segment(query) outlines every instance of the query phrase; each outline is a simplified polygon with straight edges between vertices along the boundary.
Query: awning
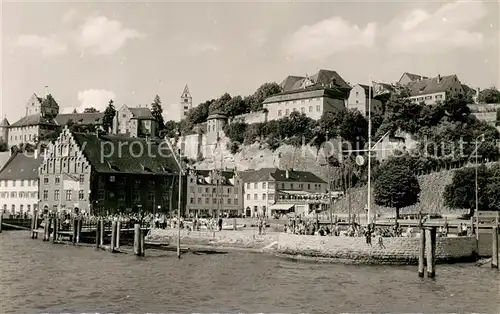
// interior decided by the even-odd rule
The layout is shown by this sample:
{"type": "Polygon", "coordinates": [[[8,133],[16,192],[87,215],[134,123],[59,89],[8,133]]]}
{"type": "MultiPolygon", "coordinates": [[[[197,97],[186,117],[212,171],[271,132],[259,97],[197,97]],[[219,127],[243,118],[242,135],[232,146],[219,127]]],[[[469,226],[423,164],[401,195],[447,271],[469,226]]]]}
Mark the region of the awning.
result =
{"type": "Polygon", "coordinates": [[[271,206],[268,208],[272,211],[284,211],[289,210],[295,205],[293,204],[275,204],[271,206]]]}

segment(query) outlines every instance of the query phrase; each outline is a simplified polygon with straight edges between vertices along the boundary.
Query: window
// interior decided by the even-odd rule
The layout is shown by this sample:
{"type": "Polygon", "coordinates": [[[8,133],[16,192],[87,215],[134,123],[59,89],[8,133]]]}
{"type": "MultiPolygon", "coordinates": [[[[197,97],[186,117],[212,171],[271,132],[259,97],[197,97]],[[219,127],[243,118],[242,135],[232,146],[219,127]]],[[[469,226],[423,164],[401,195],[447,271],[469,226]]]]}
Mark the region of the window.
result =
{"type": "Polygon", "coordinates": [[[98,193],[98,200],[105,200],[105,191],[103,190],[99,190],[98,193]]]}
{"type": "Polygon", "coordinates": [[[43,199],[44,201],[48,201],[48,190],[44,190],[43,193],[43,199]]]}
{"type": "Polygon", "coordinates": [[[359,92],[356,92],[356,96],[359,96],[359,92]]]}
{"type": "Polygon", "coordinates": [[[115,178],[116,180],[115,176],[110,176],[109,179],[110,182],[115,182],[115,178]]]}
{"type": "Polygon", "coordinates": [[[195,193],[195,189],[192,185],[190,188],[190,193],[195,193]]]}
{"type": "Polygon", "coordinates": [[[431,100],[432,98],[432,96],[427,96],[426,95],[425,100],[431,100]]]}
{"type": "Polygon", "coordinates": [[[20,186],[23,187],[24,185],[24,180],[20,180],[20,186]]]}
{"type": "Polygon", "coordinates": [[[274,189],[275,188],[275,184],[272,182],[270,182],[268,186],[269,186],[269,189],[274,189]]]}
{"type": "Polygon", "coordinates": [[[265,189],[266,189],[266,182],[263,182],[262,184],[262,188],[265,189]]]}
{"type": "Polygon", "coordinates": [[[84,200],[84,190],[79,190],[79,200],[84,200]]]}
{"type": "MultiPolygon", "coordinates": [[[[118,194],[118,200],[121,201],[125,201],[126,195],[125,197],[125,192],[121,191],[118,194]]],[[[168,193],[167,195],[167,200],[168,198],[168,193]]]]}
{"type": "Polygon", "coordinates": [[[19,198],[23,198],[24,196],[24,192],[19,192],[19,198]]]}
{"type": "Polygon", "coordinates": [[[231,199],[229,199],[231,198],[227,199],[227,204],[230,205],[231,205],[231,199]]]}
{"type": "Polygon", "coordinates": [[[215,186],[213,189],[212,187],[212,193],[217,193],[215,186]]]}
{"type": "Polygon", "coordinates": [[[139,202],[140,200],[140,195],[139,191],[135,190],[134,192],[133,190],[133,201],[135,202],[139,202]]]}
{"type": "Polygon", "coordinates": [[[308,189],[310,190],[311,189],[311,185],[309,183],[308,185],[308,189]]]}
{"type": "Polygon", "coordinates": [[[190,204],[194,204],[194,198],[190,198],[190,204]]]}
{"type": "Polygon", "coordinates": [[[299,184],[299,189],[303,189],[303,184],[299,184]]]}
{"type": "Polygon", "coordinates": [[[217,204],[217,198],[213,198],[213,204],[217,204]]]}
{"type": "Polygon", "coordinates": [[[70,190],[66,190],[65,193],[66,197],[66,201],[71,201],[72,199],[72,191],[70,190]]]}
{"type": "Polygon", "coordinates": [[[286,109],[285,114],[285,115],[289,115],[289,109],[286,109]]]}
{"type": "Polygon", "coordinates": [[[282,114],[282,110],[278,110],[278,116],[281,116],[282,114]]]}
{"type": "Polygon", "coordinates": [[[293,108],[293,112],[296,112],[297,110],[297,108],[293,108]]]}
{"type": "Polygon", "coordinates": [[[27,205],[27,212],[30,213],[31,211],[31,205],[27,205]]]}
{"type": "Polygon", "coordinates": [[[247,194],[247,200],[250,200],[250,194],[247,194]]]}
{"type": "Polygon", "coordinates": [[[238,200],[236,197],[234,200],[234,205],[238,205],[238,200]]]}
{"type": "Polygon", "coordinates": [[[274,200],[274,195],[275,194],[271,193],[268,195],[268,199],[270,200],[274,200]]]}
{"type": "Polygon", "coordinates": [[[200,187],[198,187],[198,193],[202,193],[202,188],[200,187]]]}
{"type": "Polygon", "coordinates": [[[205,204],[210,204],[210,198],[205,198],[205,204]]]}
{"type": "Polygon", "coordinates": [[[313,112],[313,107],[311,106],[309,106],[309,111],[310,113],[313,112]]]}
{"type": "Polygon", "coordinates": [[[198,204],[201,204],[202,202],[202,198],[198,198],[197,201],[198,204]]]}
{"type": "Polygon", "coordinates": [[[205,193],[209,193],[209,188],[207,188],[209,187],[205,188],[205,193]]]}
{"type": "Polygon", "coordinates": [[[264,192],[262,195],[262,200],[266,200],[266,195],[264,192]]]}
{"type": "Polygon", "coordinates": [[[28,187],[29,186],[33,185],[32,184],[32,181],[31,180],[27,180],[28,187]]]}
{"type": "Polygon", "coordinates": [[[305,107],[301,107],[301,113],[305,113],[305,107]]]}
{"type": "Polygon", "coordinates": [[[256,194],[254,194],[254,200],[257,200],[258,199],[258,195],[256,194]]]}
{"type": "Polygon", "coordinates": [[[59,200],[60,196],[60,192],[59,190],[55,190],[54,193],[54,200],[57,201],[59,200]]]}
{"type": "Polygon", "coordinates": [[[228,188],[227,191],[228,194],[231,194],[232,193],[232,189],[230,188],[228,188]]]}
{"type": "Polygon", "coordinates": [[[16,187],[16,181],[12,181],[12,187],[16,187]]]}
{"type": "Polygon", "coordinates": [[[356,100],[356,104],[359,104],[359,100],[356,100]]]}
{"type": "Polygon", "coordinates": [[[285,184],[283,182],[282,184],[282,189],[286,188],[285,187],[285,184]]]}
{"type": "Polygon", "coordinates": [[[148,201],[153,201],[155,198],[155,193],[153,192],[149,192],[148,195],[148,201]]]}
{"type": "Polygon", "coordinates": [[[258,183],[254,183],[254,189],[257,189],[258,187],[258,183]]]}
{"type": "Polygon", "coordinates": [[[440,95],[436,95],[435,98],[436,99],[442,99],[443,97],[443,96],[441,93],[440,95]]]}
{"type": "Polygon", "coordinates": [[[11,207],[11,211],[14,212],[15,212],[15,207],[14,203],[11,207]]]}
{"type": "Polygon", "coordinates": [[[55,177],[55,184],[59,184],[60,182],[60,177],[55,177]]]}
{"type": "Polygon", "coordinates": [[[321,111],[320,105],[317,105],[316,107],[316,111],[319,112],[321,111]]]}
{"type": "Polygon", "coordinates": [[[250,189],[250,183],[247,183],[247,189],[250,189]]]}

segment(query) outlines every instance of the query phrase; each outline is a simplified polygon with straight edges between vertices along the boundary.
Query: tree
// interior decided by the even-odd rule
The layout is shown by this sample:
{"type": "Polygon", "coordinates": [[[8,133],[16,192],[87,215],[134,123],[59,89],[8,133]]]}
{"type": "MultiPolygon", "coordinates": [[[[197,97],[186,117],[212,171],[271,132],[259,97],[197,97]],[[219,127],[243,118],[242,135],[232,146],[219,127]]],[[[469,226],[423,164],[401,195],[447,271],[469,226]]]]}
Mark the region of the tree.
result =
{"type": "MultiPolygon", "coordinates": [[[[464,209],[469,209],[469,217],[472,216],[476,208],[476,197],[475,192],[476,182],[475,167],[469,167],[467,168],[460,169],[455,172],[451,183],[446,186],[443,195],[444,205],[451,208],[464,209]]],[[[489,208],[488,197],[485,197],[488,185],[490,182],[491,174],[486,167],[483,165],[477,168],[478,174],[477,179],[479,193],[478,204],[480,209],[485,209],[489,208]]]]}
{"type": "Polygon", "coordinates": [[[262,109],[262,104],[265,99],[269,97],[282,92],[282,89],[277,83],[274,82],[270,83],[265,83],[260,86],[253,95],[253,102],[250,106],[250,111],[257,111],[261,109],[262,109]]]}
{"type": "Polygon", "coordinates": [[[165,123],[165,129],[161,132],[165,134],[161,134],[160,137],[162,137],[166,136],[169,138],[175,138],[177,133],[179,129],[179,123],[175,121],[171,120],[170,120],[165,123]]]}
{"type": "Polygon", "coordinates": [[[209,105],[209,114],[224,114],[226,110],[225,109],[227,103],[231,100],[231,96],[227,93],[225,93],[218,98],[209,105]]]}
{"type": "Polygon", "coordinates": [[[246,112],[246,108],[245,103],[242,97],[240,96],[236,96],[231,99],[226,103],[224,112],[228,117],[232,117],[243,114],[246,112]]]}
{"type": "Polygon", "coordinates": [[[500,103],[500,91],[495,87],[491,87],[491,88],[480,91],[478,97],[477,101],[480,103],[500,103]]]}
{"type": "Polygon", "coordinates": [[[192,109],[189,111],[186,120],[190,122],[189,123],[193,125],[193,126],[200,123],[205,122],[209,114],[209,109],[210,105],[216,100],[209,100],[205,102],[200,104],[196,107],[192,109]]]}
{"type": "Polygon", "coordinates": [[[76,109],[77,108],[75,108],[72,113],[75,114],[77,114],[78,113],[76,109]]]}
{"type": "Polygon", "coordinates": [[[116,114],[116,110],[114,106],[114,101],[112,100],[110,100],[106,109],[104,113],[103,122],[103,127],[106,132],[109,132],[113,125],[113,121],[116,114]]]}
{"type": "Polygon", "coordinates": [[[8,147],[7,143],[2,139],[0,139],[0,152],[7,152],[9,150],[8,147]]]}
{"type": "Polygon", "coordinates": [[[91,108],[86,108],[84,109],[84,113],[98,113],[99,111],[93,107],[89,107],[91,108]]]}
{"type": "Polygon", "coordinates": [[[419,202],[419,195],[421,190],[417,178],[412,171],[406,162],[397,158],[391,158],[382,164],[377,171],[377,175],[374,184],[374,197],[376,205],[387,207],[391,207],[396,209],[396,223],[399,216],[400,209],[413,205],[419,202]]]}
{"type": "Polygon", "coordinates": [[[163,116],[163,111],[160,98],[158,95],[156,95],[151,105],[151,112],[154,118],[158,124],[158,131],[161,131],[165,129],[165,126],[163,116]]]}

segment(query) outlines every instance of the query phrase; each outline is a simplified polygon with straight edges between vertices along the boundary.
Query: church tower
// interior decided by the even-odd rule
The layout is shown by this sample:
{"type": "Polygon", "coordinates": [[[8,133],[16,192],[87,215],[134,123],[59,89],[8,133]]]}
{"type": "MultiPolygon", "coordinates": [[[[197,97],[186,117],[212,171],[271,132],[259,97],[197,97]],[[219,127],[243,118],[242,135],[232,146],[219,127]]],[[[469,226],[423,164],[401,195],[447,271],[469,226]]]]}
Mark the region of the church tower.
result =
{"type": "Polygon", "coordinates": [[[181,96],[181,102],[180,107],[181,105],[180,116],[181,120],[185,119],[188,113],[192,108],[192,98],[188,87],[186,83],[186,85],[181,96]]]}

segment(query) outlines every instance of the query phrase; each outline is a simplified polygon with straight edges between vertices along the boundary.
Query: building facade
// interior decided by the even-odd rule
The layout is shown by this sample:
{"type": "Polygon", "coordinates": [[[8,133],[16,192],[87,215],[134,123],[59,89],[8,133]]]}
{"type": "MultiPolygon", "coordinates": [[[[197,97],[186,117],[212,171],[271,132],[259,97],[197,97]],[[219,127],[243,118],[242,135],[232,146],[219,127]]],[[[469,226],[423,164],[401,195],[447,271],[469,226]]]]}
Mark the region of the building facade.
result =
{"type": "Polygon", "coordinates": [[[289,193],[297,192],[314,193],[326,193],[328,186],[327,182],[310,172],[300,171],[296,171],[292,169],[284,170],[276,168],[263,168],[261,169],[242,172],[243,180],[245,184],[244,189],[244,203],[245,215],[253,217],[260,216],[271,217],[273,213],[270,207],[276,204],[278,192],[289,191],[289,193]]]}
{"type": "Polygon", "coordinates": [[[445,101],[449,97],[455,95],[465,95],[464,85],[460,81],[456,75],[451,75],[445,76],[437,75],[436,77],[430,78],[423,77],[414,79],[414,80],[407,83],[405,85],[409,90],[410,95],[409,99],[415,102],[428,104],[429,105],[445,101]]]}
{"type": "Polygon", "coordinates": [[[418,81],[423,79],[427,79],[429,78],[421,75],[404,72],[398,82],[401,85],[406,85],[411,82],[416,81],[418,81]]]}
{"type": "Polygon", "coordinates": [[[327,211],[329,207],[329,198],[334,196],[324,192],[315,193],[300,191],[282,191],[278,191],[276,203],[270,207],[271,215],[278,218],[285,214],[293,213],[298,216],[304,217],[316,215],[318,213],[327,211]]]}
{"type": "MultiPolygon", "coordinates": [[[[49,147],[47,155],[43,163],[40,167],[40,208],[47,210],[74,212],[84,211],[98,214],[139,211],[171,213],[178,208],[178,175],[179,169],[172,154],[166,145],[141,139],[136,139],[86,133],[73,133],[65,126],[56,142],[49,147]]],[[[185,195],[181,202],[181,212],[184,213],[185,201],[185,195]]],[[[185,176],[181,184],[185,188],[185,176]]]]}
{"type": "Polygon", "coordinates": [[[187,83],[180,98],[181,104],[180,103],[181,108],[180,113],[181,113],[180,117],[180,121],[186,118],[189,112],[193,107],[193,104],[192,97],[189,90],[187,83]]]}
{"type": "Polygon", "coordinates": [[[115,134],[126,135],[132,138],[153,136],[157,135],[157,131],[158,125],[151,112],[147,107],[140,107],[134,108],[124,105],[117,111],[113,121],[113,133],[115,134]]]}
{"type": "Polygon", "coordinates": [[[21,214],[25,213],[30,214],[38,208],[39,197],[38,192],[38,170],[44,159],[36,152],[32,155],[17,153],[13,154],[0,171],[0,207],[3,213],[17,214],[21,214]]]}
{"type": "MultiPolygon", "coordinates": [[[[347,101],[347,109],[353,109],[357,110],[366,116],[368,115],[369,107],[370,90],[369,86],[361,84],[357,84],[349,91],[349,97],[347,101]]],[[[375,95],[372,89],[371,94],[372,101],[371,104],[372,112],[378,112],[382,110],[382,103],[379,99],[374,99],[375,95]]]]}
{"type": "Polygon", "coordinates": [[[228,214],[232,216],[243,214],[243,183],[242,179],[237,172],[232,171],[210,170],[196,170],[192,169],[188,171],[187,184],[187,212],[191,215],[198,215],[198,217],[210,217],[228,214]]]}

